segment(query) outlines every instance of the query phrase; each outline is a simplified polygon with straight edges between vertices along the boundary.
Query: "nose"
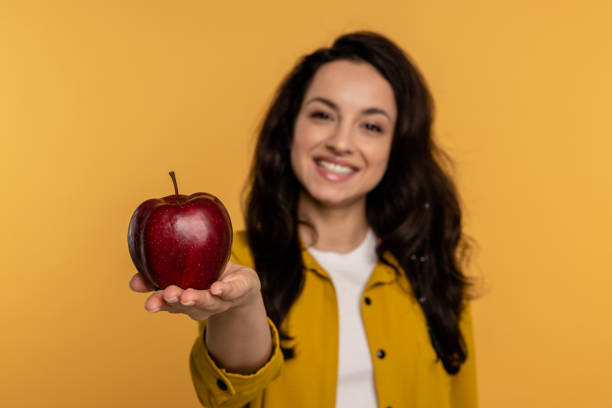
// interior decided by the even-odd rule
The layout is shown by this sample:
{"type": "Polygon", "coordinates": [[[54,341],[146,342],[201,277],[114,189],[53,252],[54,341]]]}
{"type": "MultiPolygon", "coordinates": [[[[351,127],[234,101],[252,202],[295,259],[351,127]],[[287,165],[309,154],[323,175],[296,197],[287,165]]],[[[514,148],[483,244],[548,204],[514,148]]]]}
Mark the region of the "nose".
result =
{"type": "Polygon", "coordinates": [[[352,131],[348,125],[342,126],[344,125],[340,124],[334,128],[329,135],[326,141],[326,145],[327,149],[338,155],[343,155],[352,153],[353,148],[352,131]]]}

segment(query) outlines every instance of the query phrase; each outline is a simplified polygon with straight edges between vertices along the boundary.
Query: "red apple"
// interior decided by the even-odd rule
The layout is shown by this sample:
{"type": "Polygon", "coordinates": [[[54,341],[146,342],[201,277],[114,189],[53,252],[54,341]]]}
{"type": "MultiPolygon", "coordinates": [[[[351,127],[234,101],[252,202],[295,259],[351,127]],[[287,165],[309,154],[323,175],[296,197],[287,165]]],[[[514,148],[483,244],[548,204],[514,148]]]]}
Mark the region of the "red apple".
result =
{"type": "Polygon", "coordinates": [[[179,194],[174,172],[170,172],[176,194],[157,199],[149,199],[140,204],[131,217],[128,232],[128,246],[131,257],[137,269],[150,285],[158,289],[163,289],[170,285],[176,285],[182,288],[209,289],[210,285],[217,280],[229,259],[232,245],[232,226],[228,212],[220,200],[208,193],[196,193],[188,196],[179,194]]]}

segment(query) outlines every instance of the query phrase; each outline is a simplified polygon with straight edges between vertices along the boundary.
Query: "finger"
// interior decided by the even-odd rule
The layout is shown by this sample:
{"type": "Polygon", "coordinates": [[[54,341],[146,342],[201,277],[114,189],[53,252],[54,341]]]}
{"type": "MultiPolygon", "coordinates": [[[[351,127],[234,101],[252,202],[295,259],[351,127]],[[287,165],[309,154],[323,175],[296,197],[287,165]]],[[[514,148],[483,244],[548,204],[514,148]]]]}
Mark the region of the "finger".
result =
{"type": "Polygon", "coordinates": [[[197,290],[189,288],[185,290],[180,300],[182,305],[184,305],[187,313],[191,311],[203,311],[213,313],[219,312],[227,307],[220,298],[211,294],[209,290],[197,290]]]}
{"type": "Polygon", "coordinates": [[[175,285],[170,285],[163,290],[163,294],[162,295],[165,302],[169,304],[175,304],[179,302],[179,299],[183,292],[183,289],[175,285]]]}
{"type": "Polygon", "coordinates": [[[148,297],[145,303],[145,309],[150,312],[154,313],[164,309],[165,304],[162,295],[162,291],[156,291],[148,297]]]}
{"type": "Polygon", "coordinates": [[[136,273],[131,279],[129,283],[130,288],[134,291],[139,292],[148,292],[154,289],[152,288],[151,288],[143,277],[140,273],[136,273]]]}
{"type": "Polygon", "coordinates": [[[202,296],[202,292],[192,288],[187,288],[189,289],[184,290],[179,299],[181,304],[185,306],[192,306],[194,305],[199,301],[201,296],[202,296]]]}

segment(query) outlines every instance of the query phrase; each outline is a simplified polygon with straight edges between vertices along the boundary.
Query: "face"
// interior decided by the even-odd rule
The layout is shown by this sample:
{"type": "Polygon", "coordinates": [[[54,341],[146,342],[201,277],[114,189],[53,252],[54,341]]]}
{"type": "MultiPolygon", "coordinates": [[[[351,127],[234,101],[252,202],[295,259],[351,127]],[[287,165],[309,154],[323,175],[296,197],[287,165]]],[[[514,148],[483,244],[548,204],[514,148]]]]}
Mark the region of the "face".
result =
{"type": "Polygon", "coordinates": [[[325,206],[345,206],[365,203],[366,194],[374,188],[382,178],[387,167],[397,112],[392,87],[378,71],[368,63],[341,60],[323,64],[316,73],[305,95],[295,123],[291,155],[292,169],[310,198],[325,206]]]}

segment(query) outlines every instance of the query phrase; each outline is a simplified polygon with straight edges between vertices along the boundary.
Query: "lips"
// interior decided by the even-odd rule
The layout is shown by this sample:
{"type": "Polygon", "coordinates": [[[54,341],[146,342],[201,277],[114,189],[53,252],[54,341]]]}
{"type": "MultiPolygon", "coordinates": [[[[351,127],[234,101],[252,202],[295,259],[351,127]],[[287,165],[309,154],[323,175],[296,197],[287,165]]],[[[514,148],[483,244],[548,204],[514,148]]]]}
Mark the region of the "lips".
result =
{"type": "Polygon", "coordinates": [[[314,159],[317,171],[325,180],[332,182],[342,182],[351,179],[360,169],[353,165],[349,164],[345,161],[330,157],[319,156],[314,159]]]}
{"type": "Polygon", "coordinates": [[[355,170],[349,167],[343,166],[325,161],[320,160],[316,162],[318,166],[328,171],[341,175],[346,175],[351,174],[355,172],[355,170]]]}
{"type": "Polygon", "coordinates": [[[317,166],[327,171],[340,175],[349,175],[355,173],[360,169],[358,167],[351,164],[344,160],[341,160],[333,157],[325,156],[319,156],[314,159],[317,166]]]}

